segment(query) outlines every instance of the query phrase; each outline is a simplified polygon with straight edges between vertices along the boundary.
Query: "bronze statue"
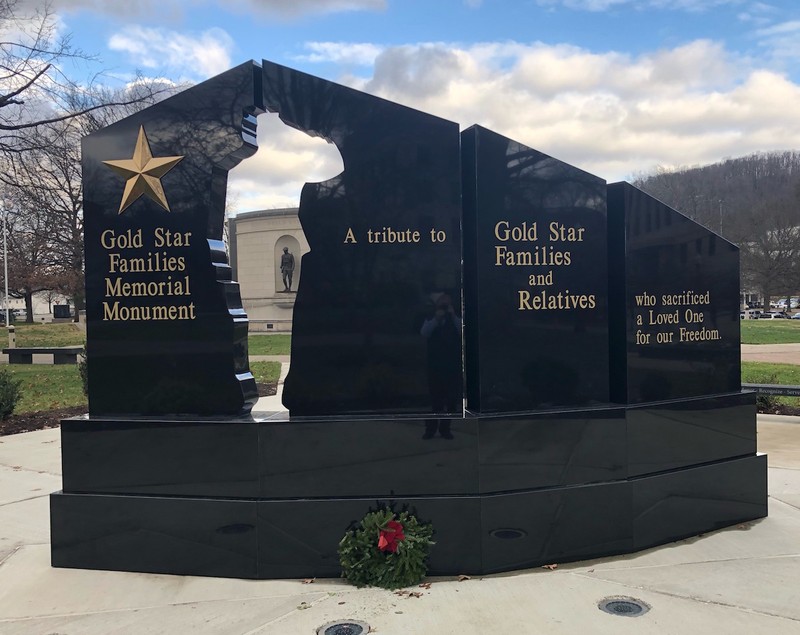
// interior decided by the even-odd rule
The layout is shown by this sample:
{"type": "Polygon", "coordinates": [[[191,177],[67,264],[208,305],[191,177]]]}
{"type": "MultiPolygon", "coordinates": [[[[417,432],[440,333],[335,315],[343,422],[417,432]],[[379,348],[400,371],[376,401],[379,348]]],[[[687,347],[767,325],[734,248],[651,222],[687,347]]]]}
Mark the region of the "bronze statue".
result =
{"type": "Polygon", "coordinates": [[[282,276],[282,280],[285,288],[283,292],[287,293],[291,292],[293,273],[295,266],[295,260],[293,254],[289,252],[288,247],[284,247],[280,262],[280,269],[282,276]]]}

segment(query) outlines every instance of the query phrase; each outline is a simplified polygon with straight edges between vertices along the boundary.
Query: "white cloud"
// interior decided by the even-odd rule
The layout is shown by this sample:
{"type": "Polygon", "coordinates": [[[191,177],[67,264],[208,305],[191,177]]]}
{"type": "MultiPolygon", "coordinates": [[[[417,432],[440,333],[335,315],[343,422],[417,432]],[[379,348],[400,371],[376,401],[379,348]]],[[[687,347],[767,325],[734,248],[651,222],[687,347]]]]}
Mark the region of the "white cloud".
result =
{"type": "Polygon", "coordinates": [[[231,66],[231,51],[233,47],[233,39],[223,30],[216,27],[193,36],[160,28],[149,28],[132,25],[111,36],[108,43],[110,49],[127,53],[134,64],[149,69],[163,69],[180,73],[192,78],[206,78],[228,70],[231,66]]]}
{"type": "Polygon", "coordinates": [[[305,55],[296,56],[296,60],[316,63],[323,62],[331,62],[349,65],[353,64],[371,66],[384,47],[374,44],[367,44],[336,42],[307,42],[304,47],[312,51],[305,55]]]}
{"type": "Polygon", "coordinates": [[[244,11],[255,13],[276,14],[285,16],[370,10],[382,10],[386,8],[386,0],[231,0],[217,0],[217,3],[227,6],[231,6],[244,11]]]}
{"type": "MultiPolygon", "coordinates": [[[[477,123],[613,182],[655,168],[704,164],[754,152],[800,148],[800,108],[800,86],[778,72],[759,67],[751,60],[734,54],[717,41],[699,40],[676,47],[635,55],[614,51],[596,52],[565,44],[486,42],[467,46],[443,43],[426,43],[382,48],[372,43],[334,43],[309,49],[324,60],[365,63],[376,54],[367,77],[344,76],[335,79],[359,89],[468,126],[477,123]]],[[[239,210],[297,205],[303,182],[323,180],[341,172],[341,160],[335,147],[285,126],[274,115],[259,120],[260,152],[232,172],[231,190],[237,192],[239,210]]],[[[763,32],[762,37],[791,36],[800,25],[784,24],[763,32]]]]}
{"type": "MultiPolygon", "coordinates": [[[[58,11],[68,11],[86,9],[127,18],[158,16],[162,21],[176,18],[194,8],[210,4],[248,14],[273,16],[294,17],[311,14],[323,14],[350,11],[373,10],[383,10],[386,6],[386,0],[145,0],[127,1],[105,0],[52,0],[52,7],[58,11]]],[[[24,0],[27,5],[41,5],[41,0],[24,0]]]]}
{"type": "Polygon", "coordinates": [[[683,10],[696,12],[708,10],[720,6],[741,4],[743,0],[536,0],[537,4],[544,7],[563,6],[570,9],[600,12],[623,5],[631,9],[642,9],[649,8],[683,10]]]}
{"type": "Polygon", "coordinates": [[[608,179],[616,180],[658,165],[690,165],[707,163],[756,151],[800,147],[800,109],[791,107],[800,101],[800,87],[777,72],[756,68],[750,60],[734,55],[717,42],[700,40],[677,47],[635,56],[614,51],[594,52],[571,45],[547,45],[542,43],[490,42],[467,46],[439,43],[427,43],[386,48],[377,56],[371,76],[337,78],[351,86],[460,123],[464,127],[477,123],[608,179]]]}
{"type": "Polygon", "coordinates": [[[778,24],[768,27],[760,29],[755,33],[759,36],[767,36],[765,37],[788,35],[796,35],[800,29],[800,20],[795,20],[778,24]]]}
{"type": "Polygon", "coordinates": [[[592,11],[603,11],[621,4],[628,4],[637,0],[536,0],[538,5],[546,7],[561,5],[567,8],[574,9],[592,11]]]}
{"type": "Polygon", "coordinates": [[[759,40],[759,45],[767,50],[778,65],[795,65],[800,58],[800,20],[792,20],[757,29],[754,36],[759,40]]]}
{"type": "Polygon", "coordinates": [[[251,210],[298,206],[302,186],[307,182],[324,181],[340,173],[343,169],[342,159],[337,148],[318,137],[312,137],[282,123],[276,114],[266,113],[258,117],[258,139],[259,149],[256,155],[242,162],[229,173],[229,198],[235,201],[233,213],[251,210]]]}
{"type": "Polygon", "coordinates": [[[770,23],[775,15],[779,12],[777,8],[771,5],[761,2],[753,2],[748,5],[745,10],[739,13],[736,17],[742,22],[762,27],[770,23]]]}

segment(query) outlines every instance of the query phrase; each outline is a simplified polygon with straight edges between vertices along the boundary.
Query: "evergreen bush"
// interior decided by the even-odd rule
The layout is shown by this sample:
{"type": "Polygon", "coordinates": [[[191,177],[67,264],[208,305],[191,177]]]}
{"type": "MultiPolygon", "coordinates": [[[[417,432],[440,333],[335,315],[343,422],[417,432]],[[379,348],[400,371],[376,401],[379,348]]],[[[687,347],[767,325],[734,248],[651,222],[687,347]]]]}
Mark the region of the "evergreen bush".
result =
{"type": "Polygon", "coordinates": [[[12,414],[21,396],[20,387],[20,381],[15,379],[11,373],[7,368],[0,368],[0,419],[4,420],[12,414]]]}

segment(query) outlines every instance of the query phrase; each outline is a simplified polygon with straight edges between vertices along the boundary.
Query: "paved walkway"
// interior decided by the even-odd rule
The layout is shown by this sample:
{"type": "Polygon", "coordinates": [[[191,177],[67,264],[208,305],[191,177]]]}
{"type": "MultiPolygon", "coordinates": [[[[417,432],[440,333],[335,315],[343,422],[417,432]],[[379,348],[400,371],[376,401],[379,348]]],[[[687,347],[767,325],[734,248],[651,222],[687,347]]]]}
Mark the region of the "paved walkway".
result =
{"type": "Polygon", "coordinates": [[[184,634],[263,634],[312,635],[318,627],[333,620],[349,618],[367,621],[379,635],[474,635],[488,633],[522,635],[637,634],[797,635],[800,631],[800,426],[788,417],[759,417],[759,448],[769,453],[770,517],[628,556],[562,565],[555,570],[537,569],[465,580],[434,579],[430,589],[415,589],[423,596],[411,599],[378,589],[357,589],[335,578],[304,585],[300,580],[253,581],[50,568],[48,494],[61,486],[59,430],[47,430],[0,438],[0,633],[32,635],[184,634]],[[620,595],[641,599],[653,608],[638,619],[603,614],[596,606],[604,598],[620,595]]]}
{"type": "Polygon", "coordinates": [[[741,345],[741,357],[743,361],[756,361],[776,363],[800,364],[800,343],[787,344],[741,345]]]}
{"type": "MultiPolygon", "coordinates": [[[[754,345],[741,345],[741,358],[746,361],[765,361],[770,362],[800,364],[800,343],[796,344],[754,345]]],[[[283,363],[289,363],[290,355],[249,355],[250,361],[277,361],[283,363]]],[[[52,355],[33,355],[33,362],[39,364],[52,364],[52,355]]],[[[0,363],[8,363],[8,356],[0,353],[0,363]]]]}

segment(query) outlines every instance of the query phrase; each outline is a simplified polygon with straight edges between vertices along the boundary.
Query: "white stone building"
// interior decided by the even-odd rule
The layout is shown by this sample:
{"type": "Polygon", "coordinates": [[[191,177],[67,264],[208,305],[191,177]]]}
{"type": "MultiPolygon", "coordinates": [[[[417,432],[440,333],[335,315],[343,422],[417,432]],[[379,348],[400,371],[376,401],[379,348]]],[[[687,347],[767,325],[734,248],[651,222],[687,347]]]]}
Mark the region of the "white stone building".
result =
{"type": "Polygon", "coordinates": [[[277,332],[290,332],[295,297],[301,273],[301,257],[310,250],[297,216],[298,208],[285,208],[242,213],[228,220],[228,238],[230,263],[233,269],[233,279],[239,282],[242,300],[250,321],[250,331],[277,332]],[[294,255],[295,263],[291,293],[285,293],[280,270],[280,261],[284,246],[294,255]]]}

